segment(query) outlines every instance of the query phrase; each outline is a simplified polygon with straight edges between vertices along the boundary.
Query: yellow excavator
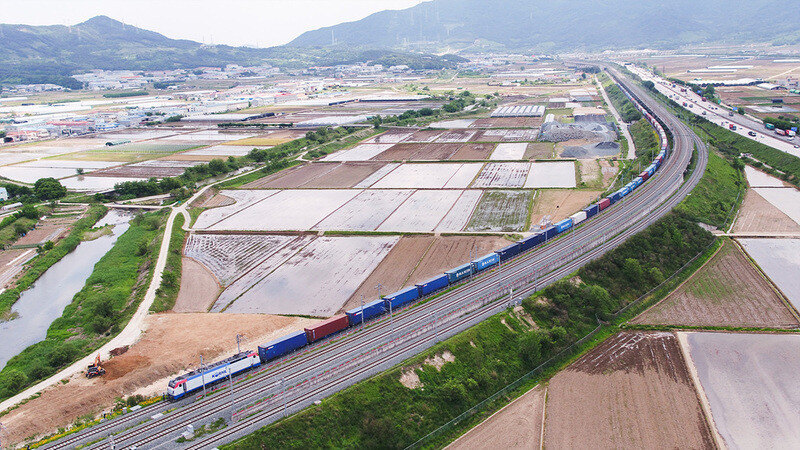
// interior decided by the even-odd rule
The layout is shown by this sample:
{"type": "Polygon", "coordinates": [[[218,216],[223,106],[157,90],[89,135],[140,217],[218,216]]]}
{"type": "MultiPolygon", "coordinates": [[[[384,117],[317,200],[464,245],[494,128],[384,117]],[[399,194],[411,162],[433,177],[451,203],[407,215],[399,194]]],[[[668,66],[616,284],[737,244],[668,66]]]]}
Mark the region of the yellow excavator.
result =
{"type": "Polygon", "coordinates": [[[93,364],[90,364],[86,372],[86,377],[91,378],[104,375],[106,371],[101,364],[100,354],[98,353],[93,364]]]}

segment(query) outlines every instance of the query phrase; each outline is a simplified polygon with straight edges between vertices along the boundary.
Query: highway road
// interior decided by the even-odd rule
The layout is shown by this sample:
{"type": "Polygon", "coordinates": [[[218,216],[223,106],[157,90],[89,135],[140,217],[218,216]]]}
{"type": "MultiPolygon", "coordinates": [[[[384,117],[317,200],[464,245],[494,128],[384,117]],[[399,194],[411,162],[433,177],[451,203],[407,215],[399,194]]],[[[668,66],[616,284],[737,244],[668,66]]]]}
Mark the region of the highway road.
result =
{"type": "Polygon", "coordinates": [[[666,214],[692,190],[704,172],[707,156],[703,143],[683,124],[631,82],[622,80],[631,92],[642,100],[674,136],[674,149],[658,173],[632,194],[589,221],[542,246],[477,277],[453,290],[395,312],[392,318],[386,316],[306,348],[288,357],[271,362],[254,373],[236,379],[232,391],[225,382],[204,398],[200,395],[175,403],[160,403],[122,416],[47,445],[46,448],[72,448],[80,444],[90,448],[108,448],[112,441],[115,448],[210,448],[245,435],[288,414],[298,411],[329,395],[368,377],[383,371],[504,309],[510,304],[563,277],[620,244],[666,214]],[[176,440],[190,423],[196,428],[220,417],[230,421],[225,429],[179,445],[176,440]],[[696,145],[698,150],[697,167],[686,181],[684,175],[696,145]]]}
{"type": "Polygon", "coordinates": [[[637,67],[628,67],[632,72],[638,75],[643,79],[653,81],[658,91],[680,104],[687,102],[686,110],[702,117],[724,128],[729,129],[729,124],[737,125],[736,133],[742,136],[756,141],[793,155],[800,158],[800,137],[789,138],[777,135],[774,130],[769,130],[764,127],[763,123],[737,113],[729,114],[733,111],[724,105],[719,105],[709,102],[703,102],[701,96],[688,90],[684,93],[680,92],[683,86],[672,87],[672,83],[645,70],[637,67]],[[747,133],[754,132],[755,137],[747,133]]]}

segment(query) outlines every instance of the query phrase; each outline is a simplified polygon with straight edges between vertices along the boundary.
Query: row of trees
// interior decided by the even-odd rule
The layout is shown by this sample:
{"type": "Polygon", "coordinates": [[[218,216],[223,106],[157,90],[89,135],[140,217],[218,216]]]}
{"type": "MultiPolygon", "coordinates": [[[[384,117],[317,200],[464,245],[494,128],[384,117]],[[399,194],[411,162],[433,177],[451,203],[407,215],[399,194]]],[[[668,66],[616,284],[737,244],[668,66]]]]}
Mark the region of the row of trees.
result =
{"type": "Polygon", "coordinates": [[[610,99],[624,121],[629,123],[634,122],[642,118],[641,113],[637,110],[633,104],[616,84],[612,84],[605,89],[610,99]]]}

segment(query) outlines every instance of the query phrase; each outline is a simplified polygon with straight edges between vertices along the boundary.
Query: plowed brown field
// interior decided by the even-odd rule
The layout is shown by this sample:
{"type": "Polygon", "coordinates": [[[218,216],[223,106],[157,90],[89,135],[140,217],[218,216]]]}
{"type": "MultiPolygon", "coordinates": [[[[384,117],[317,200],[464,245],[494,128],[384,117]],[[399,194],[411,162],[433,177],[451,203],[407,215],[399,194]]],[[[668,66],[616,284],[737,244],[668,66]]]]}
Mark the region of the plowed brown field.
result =
{"type": "Polygon", "coordinates": [[[526,449],[537,450],[541,448],[540,442],[545,395],[546,389],[540,385],[529,391],[501,410],[474,428],[447,447],[448,450],[470,450],[484,449],[488,450],[501,449],[526,449]]]}
{"type": "Polygon", "coordinates": [[[772,288],[734,243],[727,240],[711,260],[675,291],[663,300],[633,320],[633,323],[664,325],[754,327],[796,328],[800,325],[772,288]]]}
{"type": "Polygon", "coordinates": [[[594,449],[645,448],[714,448],[714,443],[677,340],[671,333],[622,332],[607,340],[554,377],[549,385],[546,405],[545,448],[590,448],[594,449]]]}
{"type": "Polygon", "coordinates": [[[743,202],[740,208],[733,230],[735,232],[800,232],[800,226],[786,214],[777,208],[752,189],[748,189],[743,202]]]}

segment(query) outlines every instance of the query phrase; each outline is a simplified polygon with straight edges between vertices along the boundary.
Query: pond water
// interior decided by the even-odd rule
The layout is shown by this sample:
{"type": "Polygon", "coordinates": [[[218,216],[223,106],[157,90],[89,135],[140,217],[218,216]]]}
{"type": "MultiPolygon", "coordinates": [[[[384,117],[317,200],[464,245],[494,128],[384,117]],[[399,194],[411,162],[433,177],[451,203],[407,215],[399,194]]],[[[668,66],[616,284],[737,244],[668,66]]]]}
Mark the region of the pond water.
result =
{"type": "Polygon", "coordinates": [[[81,290],[97,262],[112,248],[118,237],[129,228],[128,221],[133,217],[128,213],[111,211],[94,226],[113,225],[113,233],[90,241],[81,242],[77,248],[48,269],[30,288],[23,293],[11,310],[16,319],[0,323],[0,369],[13,357],[29,346],[44,339],[51,323],[62,314],[64,309],[72,300],[75,294],[81,290]]]}

